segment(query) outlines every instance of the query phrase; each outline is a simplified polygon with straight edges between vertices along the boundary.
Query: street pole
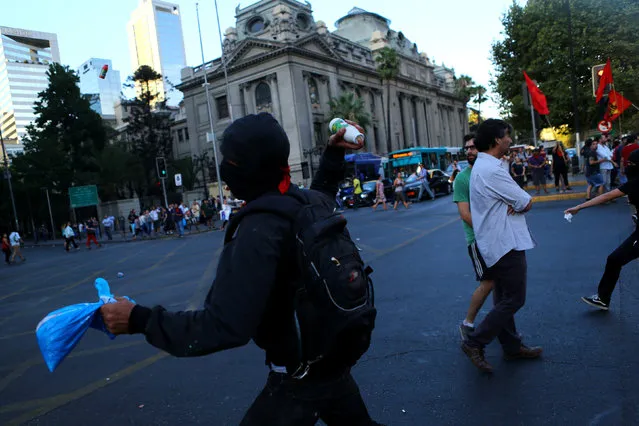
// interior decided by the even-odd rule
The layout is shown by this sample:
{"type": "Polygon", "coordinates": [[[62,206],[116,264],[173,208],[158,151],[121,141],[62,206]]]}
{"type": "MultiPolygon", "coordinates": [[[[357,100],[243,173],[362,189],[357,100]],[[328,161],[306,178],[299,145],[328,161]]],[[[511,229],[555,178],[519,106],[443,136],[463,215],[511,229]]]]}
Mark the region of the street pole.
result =
{"type": "Polygon", "coordinates": [[[164,200],[165,204],[165,207],[168,208],[168,202],[165,185],[165,179],[167,178],[161,178],[162,187],[163,191],[164,200]]]}
{"type": "Polygon", "coordinates": [[[569,0],[565,0],[565,6],[567,10],[568,24],[569,48],[570,71],[571,77],[572,110],[574,117],[574,123],[576,135],[576,141],[575,146],[579,146],[581,130],[579,115],[577,95],[577,85],[575,71],[574,49],[572,31],[572,25],[571,8],[569,0]]]}
{"type": "MultiPolygon", "coordinates": [[[[221,52],[221,60],[222,62],[225,81],[227,101],[228,107],[229,105],[229,110],[231,121],[234,121],[233,107],[231,102],[229,86],[227,70],[226,61],[222,36],[218,9],[217,0],[214,0],[218,30],[221,52]]],[[[198,27],[199,25],[199,16],[198,18],[198,27]]]]}
{"type": "Polygon", "coordinates": [[[12,188],[11,174],[10,174],[4,141],[1,129],[0,132],[0,141],[2,148],[4,160],[4,164],[5,172],[8,183],[13,212],[15,223],[15,231],[19,231],[19,227],[17,213],[14,196],[12,188]]]}
{"type": "Polygon", "coordinates": [[[55,240],[55,235],[56,231],[52,214],[52,212],[49,194],[48,187],[47,189],[46,187],[42,189],[45,189],[47,198],[48,206],[52,228],[52,239],[55,240]]]}
{"type": "MultiPolygon", "coordinates": [[[[205,61],[204,55],[199,13],[199,3],[196,3],[196,12],[198,25],[199,39],[200,43],[204,77],[204,83],[207,105],[208,115],[210,128],[210,132],[207,136],[207,142],[210,138],[211,140],[213,148],[215,166],[220,200],[221,204],[224,197],[223,195],[222,182],[219,169],[219,165],[217,149],[217,143],[215,135],[210,97],[209,94],[209,86],[206,68],[204,65],[205,61]]],[[[227,105],[229,105],[229,111],[231,115],[231,120],[233,120],[230,98],[228,96],[228,83],[227,85],[227,105]]]]}

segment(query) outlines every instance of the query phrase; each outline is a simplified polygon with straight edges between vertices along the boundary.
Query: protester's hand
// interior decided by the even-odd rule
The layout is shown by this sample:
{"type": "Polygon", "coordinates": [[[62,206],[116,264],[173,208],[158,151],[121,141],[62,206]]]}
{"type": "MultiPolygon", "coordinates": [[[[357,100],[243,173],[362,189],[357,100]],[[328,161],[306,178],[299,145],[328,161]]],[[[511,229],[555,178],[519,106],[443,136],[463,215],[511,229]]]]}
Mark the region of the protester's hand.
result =
{"type": "Polygon", "coordinates": [[[104,322],[109,332],[116,335],[129,333],[129,318],[135,304],[128,300],[127,299],[118,297],[116,298],[117,302],[113,303],[105,303],[100,309],[104,322]]]}
{"type": "Polygon", "coordinates": [[[578,206],[577,206],[570,208],[564,211],[564,214],[569,214],[573,215],[573,216],[577,214],[580,210],[578,206]]]}
{"type": "MultiPolygon", "coordinates": [[[[356,150],[361,149],[364,145],[364,143],[353,143],[346,141],[343,137],[347,129],[342,129],[330,137],[328,142],[329,146],[339,147],[347,149],[351,149],[356,150]]],[[[354,126],[363,134],[365,133],[364,129],[360,126],[354,122],[348,120],[344,120],[348,123],[354,126]]]]}
{"type": "Polygon", "coordinates": [[[513,207],[509,205],[507,209],[507,214],[510,215],[514,215],[516,212],[513,207]]]}

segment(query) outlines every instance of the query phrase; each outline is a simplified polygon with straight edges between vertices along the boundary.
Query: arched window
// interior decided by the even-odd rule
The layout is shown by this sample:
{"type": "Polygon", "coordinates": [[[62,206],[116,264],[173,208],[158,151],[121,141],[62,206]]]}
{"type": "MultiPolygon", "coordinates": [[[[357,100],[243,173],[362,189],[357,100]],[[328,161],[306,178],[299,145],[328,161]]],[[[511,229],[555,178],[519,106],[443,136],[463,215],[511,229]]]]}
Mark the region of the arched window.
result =
{"type": "Polygon", "coordinates": [[[312,105],[318,105],[320,104],[320,100],[318,88],[317,84],[315,80],[316,79],[311,78],[308,82],[309,97],[312,105]]]}
{"type": "Polygon", "coordinates": [[[269,85],[265,82],[261,82],[256,86],[255,92],[256,108],[258,112],[267,112],[271,111],[272,103],[271,93],[269,85]]]}

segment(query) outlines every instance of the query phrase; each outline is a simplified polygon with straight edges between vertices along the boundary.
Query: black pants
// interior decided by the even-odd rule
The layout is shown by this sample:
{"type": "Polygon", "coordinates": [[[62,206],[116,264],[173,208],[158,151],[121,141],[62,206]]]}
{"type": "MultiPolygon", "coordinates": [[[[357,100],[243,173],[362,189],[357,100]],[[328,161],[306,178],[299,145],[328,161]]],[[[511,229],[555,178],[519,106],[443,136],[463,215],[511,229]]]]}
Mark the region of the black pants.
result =
{"type": "Polygon", "coordinates": [[[69,238],[65,238],[65,250],[68,252],[72,244],[75,247],[73,248],[78,248],[78,247],[73,236],[69,238]]]}
{"type": "Polygon", "coordinates": [[[598,295],[603,302],[609,304],[613,292],[620,275],[622,267],[631,261],[639,257],[639,230],[636,230],[616,249],[608,256],[604,273],[600,281],[598,289],[598,295]]]}
{"type": "Polygon", "coordinates": [[[329,426],[366,426],[380,425],[371,419],[360,394],[359,388],[349,372],[330,379],[299,380],[291,378],[285,374],[271,372],[269,376],[265,387],[252,404],[239,426],[314,426],[320,418],[329,426]]]}
{"type": "Polygon", "coordinates": [[[9,264],[10,262],[11,250],[9,249],[3,249],[3,251],[5,258],[5,263],[9,264]]]}
{"type": "Polygon", "coordinates": [[[470,334],[468,344],[477,347],[485,347],[497,337],[505,353],[513,353],[519,351],[521,344],[521,340],[516,330],[514,315],[525,304],[527,275],[527,265],[525,252],[512,250],[501,258],[497,263],[489,268],[484,275],[483,279],[491,279],[495,281],[493,292],[494,305],[492,309],[474,332],[470,334]]]}
{"type": "Polygon", "coordinates": [[[553,170],[555,182],[555,187],[559,189],[560,178],[563,178],[563,181],[566,188],[570,187],[568,183],[567,168],[565,167],[562,168],[557,168],[553,170]]]}

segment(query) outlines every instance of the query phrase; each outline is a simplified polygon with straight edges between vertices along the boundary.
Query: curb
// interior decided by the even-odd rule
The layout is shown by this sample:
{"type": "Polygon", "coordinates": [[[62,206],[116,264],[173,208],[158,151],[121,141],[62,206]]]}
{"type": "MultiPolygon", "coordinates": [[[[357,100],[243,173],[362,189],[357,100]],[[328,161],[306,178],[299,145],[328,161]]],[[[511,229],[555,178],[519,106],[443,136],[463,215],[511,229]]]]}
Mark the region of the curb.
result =
{"type": "Polygon", "coordinates": [[[533,203],[557,201],[581,199],[585,200],[586,196],[586,192],[576,192],[570,193],[559,194],[540,196],[533,196],[532,199],[533,203]]]}
{"type": "MultiPolygon", "coordinates": [[[[172,239],[180,239],[173,235],[170,236],[164,235],[153,238],[139,239],[115,240],[111,240],[99,241],[100,244],[106,246],[113,244],[138,243],[140,242],[151,241],[163,240],[172,239]]],[[[50,244],[26,244],[21,248],[51,247],[64,247],[64,240],[60,239],[60,243],[50,244]]],[[[183,237],[187,237],[204,233],[216,231],[217,230],[207,230],[205,231],[200,231],[190,232],[183,237]]],[[[78,246],[83,245],[77,242],[78,246]]]]}

